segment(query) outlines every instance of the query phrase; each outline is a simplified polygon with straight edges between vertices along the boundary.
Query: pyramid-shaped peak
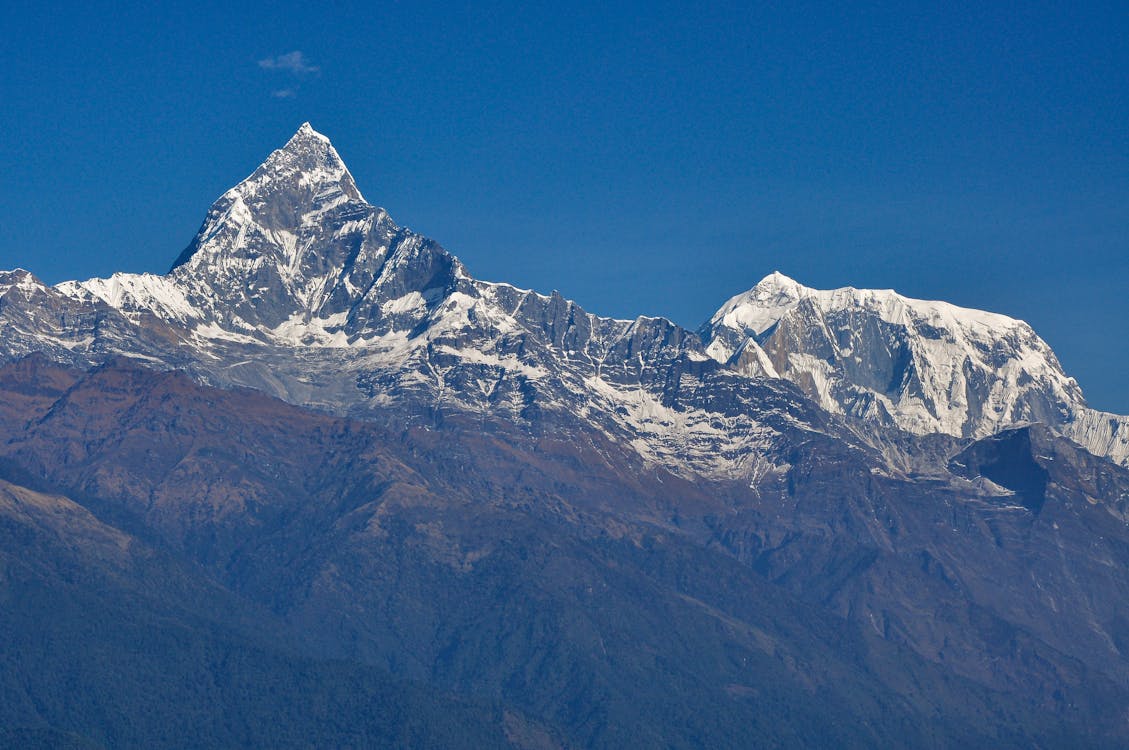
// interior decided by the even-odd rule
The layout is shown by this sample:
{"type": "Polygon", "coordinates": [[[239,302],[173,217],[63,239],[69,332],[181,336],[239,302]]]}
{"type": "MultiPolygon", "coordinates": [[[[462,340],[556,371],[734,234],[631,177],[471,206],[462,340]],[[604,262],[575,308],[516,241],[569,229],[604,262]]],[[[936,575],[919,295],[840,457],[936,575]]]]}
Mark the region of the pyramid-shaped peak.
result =
{"type": "Polygon", "coordinates": [[[300,137],[312,137],[327,142],[329,141],[328,137],[314,129],[309,121],[307,121],[302,123],[292,139],[300,137]]]}
{"type": "Polygon", "coordinates": [[[281,151],[293,153],[313,150],[314,151],[335,157],[341,160],[328,137],[314,129],[308,121],[303,123],[283,147],[281,151]]]}
{"type": "Polygon", "coordinates": [[[763,278],[754,288],[756,290],[789,293],[799,296],[808,288],[798,282],[778,271],[774,271],[763,278]]]}
{"type": "Polygon", "coordinates": [[[757,285],[796,285],[798,282],[777,270],[774,270],[760,281],[757,285]]]}
{"type": "Polygon", "coordinates": [[[348,197],[355,200],[364,200],[356,186],[352,176],[327,136],[313,129],[309,122],[304,122],[282,148],[274,151],[262,165],[246,180],[233,190],[255,193],[267,185],[288,184],[297,187],[311,187],[317,189],[324,187],[338,187],[348,197]]]}
{"type": "MultiPolygon", "coordinates": [[[[187,265],[212,264],[217,257],[227,257],[243,246],[245,234],[273,237],[276,231],[293,236],[314,232],[324,225],[332,235],[333,217],[348,214],[353,218],[372,212],[378,212],[381,220],[389,220],[383,212],[368,204],[356,186],[354,179],[328,138],[305,121],[283,147],[276,150],[248,177],[224,193],[212,206],[196,238],[177,259],[170,272],[187,265]]],[[[294,248],[287,250],[290,260],[295,259],[294,248]]]]}

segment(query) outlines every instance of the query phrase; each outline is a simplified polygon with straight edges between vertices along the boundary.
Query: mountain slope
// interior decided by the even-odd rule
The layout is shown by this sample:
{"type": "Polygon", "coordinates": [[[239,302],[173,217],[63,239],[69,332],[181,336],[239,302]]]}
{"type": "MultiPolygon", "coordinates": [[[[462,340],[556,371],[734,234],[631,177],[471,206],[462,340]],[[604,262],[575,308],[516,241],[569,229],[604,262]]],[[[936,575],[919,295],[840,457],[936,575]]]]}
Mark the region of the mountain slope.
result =
{"type": "Polygon", "coordinates": [[[395,743],[417,747],[509,747],[499,710],[492,705],[457,699],[445,693],[396,679],[378,669],[299,654],[281,626],[167,554],[105,523],[68,497],[41,493],[0,480],[0,695],[0,747],[210,747],[237,746],[310,747],[371,747],[395,743]]]}
{"type": "MultiPolygon", "coordinates": [[[[183,671],[202,623],[191,612],[216,613],[249,648],[238,663],[255,673],[286,675],[259,638],[287,643],[302,660],[370,669],[514,708],[530,727],[556,727],[570,742],[591,747],[810,745],[1021,746],[1057,736],[1096,745],[1124,730],[1102,716],[1127,691],[1122,657],[1080,639],[1070,654],[1047,639],[1077,633],[1073,612],[1055,614],[1042,602],[1029,606],[1046,617],[1045,629],[994,614],[969,621],[936,615],[991,607],[1000,592],[987,581],[963,595],[936,596],[937,580],[920,565],[921,532],[953,510],[954,498],[896,481],[870,495],[858,494],[858,482],[875,476],[859,454],[830,440],[810,446],[787,478],[751,489],[739,484],[686,482],[664,472],[649,474],[594,431],[587,442],[543,440],[528,449],[508,434],[483,435],[474,424],[396,431],[309,412],[250,392],[207,389],[178,374],[149,371],[117,359],[87,374],[59,368],[40,359],[4,368],[5,429],[16,436],[0,452],[4,476],[65,490],[92,529],[133,541],[134,549],[157,549],[185,579],[173,586],[162,576],[123,575],[124,586],[144,582],[169,620],[191,636],[183,647],[148,639],[183,671]],[[1000,650],[993,673],[978,671],[980,652],[958,648],[997,637],[1005,621],[1022,643],[1016,653],[1000,650]],[[879,537],[868,519],[885,506],[898,518],[898,532],[884,526],[879,537]],[[904,623],[895,635],[874,630],[872,616],[904,623]],[[949,644],[943,658],[928,653],[935,637],[949,644]],[[847,594],[858,604],[840,614],[837,603],[847,594]],[[756,534],[760,551],[747,561],[756,534]]],[[[1080,501],[1108,545],[1077,556],[1077,571],[1110,554],[1121,560],[1122,521],[1080,501]]],[[[114,585],[96,577],[77,589],[64,589],[54,607],[118,607],[114,585]]],[[[966,542],[971,568],[941,557],[949,576],[969,576],[996,542],[974,534],[966,542]]],[[[28,561],[66,559],[51,543],[26,538],[9,550],[28,561]]],[[[1004,554],[992,570],[1007,588],[1027,572],[1004,554]]],[[[99,535],[77,529],[63,534],[64,546],[95,550],[99,535]]],[[[42,659],[46,675],[62,668],[32,643],[18,640],[23,659],[42,659]]],[[[1125,593],[1107,586],[1106,614],[1123,605],[1125,593]]],[[[123,607],[106,613],[107,622],[142,617],[123,607]]],[[[125,647],[118,638],[95,631],[112,652],[125,647]]],[[[1080,528],[1063,514],[1063,535],[1080,528]]],[[[26,599],[12,612],[39,612],[26,599]]],[[[342,706],[343,718],[362,708],[355,703],[342,706]]],[[[35,615],[12,626],[25,633],[35,615]]]]}

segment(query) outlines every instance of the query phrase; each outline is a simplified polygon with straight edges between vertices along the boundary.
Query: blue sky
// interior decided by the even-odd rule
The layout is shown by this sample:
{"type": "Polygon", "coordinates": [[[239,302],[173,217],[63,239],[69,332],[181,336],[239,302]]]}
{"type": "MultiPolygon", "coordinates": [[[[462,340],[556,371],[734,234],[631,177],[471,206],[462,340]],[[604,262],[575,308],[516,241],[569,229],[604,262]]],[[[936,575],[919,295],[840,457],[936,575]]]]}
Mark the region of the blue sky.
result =
{"type": "Polygon", "coordinates": [[[776,268],[813,287],[878,287],[1006,313],[1032,322],[1097,407],[1129,413],[1129,4],[1116,3],[932,4],[616,4],[360,4],[350,7],[284,2],[258,7],[197,3],[182,8],[66,3],[44,11],[9,6],[2,13],[0,267],[24,266],[49,282],[122,270],[163,272],[193,236],[212,200],[248,173],[306,120],[332,138],[368,199],[460,256],[475,276],[560,292],[602,315],[655,314],[695,328],[722,302],[776,268]]]}

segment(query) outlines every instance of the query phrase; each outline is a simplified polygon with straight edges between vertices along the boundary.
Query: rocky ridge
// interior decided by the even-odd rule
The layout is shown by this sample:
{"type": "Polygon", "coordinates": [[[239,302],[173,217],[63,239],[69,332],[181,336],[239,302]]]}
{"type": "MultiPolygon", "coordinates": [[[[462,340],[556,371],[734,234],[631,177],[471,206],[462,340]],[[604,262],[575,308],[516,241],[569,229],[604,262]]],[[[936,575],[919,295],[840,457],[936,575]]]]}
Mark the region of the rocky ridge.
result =
{"type": "Polygon", "coordinates": [[[908,299],[888,291],[812,290],[776,273],[727,303],[697,335],[659,317],[618,320],[598,316],[561,297],[473,279],[455,257],[433,241],[395,224],[386,211],[366,202],[333,145],[307,123],[246,179],[216,200],[196,237],[165,276],[129,273],[48,287],[23,271],[0,277],[4,356],[10,358],[41,350],[62,363],[93,365],[113,353],[137,357],[159,367],[186,370],[207,384],[255,388],[293,403],[359,417],[398,408],[423,419],[450,412],[519,422],[535,430],[591,426],[633,448],[647,460],[688,475],[751,480],[787,467],[784,447],[796,432],[825,432],[883,447],[874,427],[920,435],[938,433],[974,439],[1030,420],[1044,422],[1098,454],[1129,461],[1129,429],[1126,418],[1089,411],[1075,382],[1063,373],[1052,351],[1026,324],[1003,316],[908,299]]]}

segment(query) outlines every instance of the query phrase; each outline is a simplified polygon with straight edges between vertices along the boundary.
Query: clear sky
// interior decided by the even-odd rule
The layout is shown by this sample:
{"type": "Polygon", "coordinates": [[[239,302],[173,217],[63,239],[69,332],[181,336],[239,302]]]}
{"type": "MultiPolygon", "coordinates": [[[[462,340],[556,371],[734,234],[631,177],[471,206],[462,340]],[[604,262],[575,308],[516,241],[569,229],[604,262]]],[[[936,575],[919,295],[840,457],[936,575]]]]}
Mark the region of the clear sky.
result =
{"type": "Polygon", "coordinates": [[[214,198],[251,171],[306,119],[333,140],[368,199],[457,254],[477,277],[562,293],[597,313],[616,316],[663,315],[694,329],[727,299],[777,269],[813,287],[878,287],[1000,312],[1028,320],[1052,346],[1094,406],[1129,414],[1129,2],[1107,3],[848,3],[698,4],[359,3],[346,10],[324,3],[194,3],[190,6],[64,3],[39,11],[8,3],[0,16],[4,71],[0,75],[0,268],[26,267],[48,282],[128,271],[164,272],[192,237],[214,198]]]}

